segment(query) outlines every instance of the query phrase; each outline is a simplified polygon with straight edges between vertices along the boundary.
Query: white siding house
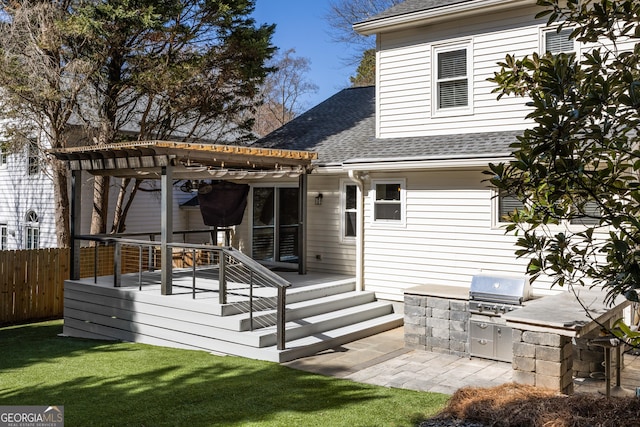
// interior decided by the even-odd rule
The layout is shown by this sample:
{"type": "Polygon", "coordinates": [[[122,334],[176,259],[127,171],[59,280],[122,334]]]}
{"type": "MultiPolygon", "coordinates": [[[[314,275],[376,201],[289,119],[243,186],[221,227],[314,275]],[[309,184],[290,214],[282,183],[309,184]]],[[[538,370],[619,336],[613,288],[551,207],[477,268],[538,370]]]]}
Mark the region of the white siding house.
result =
{"type": "MultiPolygon", "coordinates": [[[[509,53],[520,57],[536,51],[580,51],[581,47],[534,16],[540,11],[534,1],[510,0],[430,1],[408,0],[354,27],[359,33],[376,36],[376,87],[345,89],[258,142],[260,146],[318,151],[316,168],[309,178],[307,261],[310,270],[355,272],[361,288],[375,291],[378,297],[401,301],[405,289],[420,285],[468,286],[473,275],[483,272],[496,274],[525,275],[527,260],[515,257],[515,236],[505,234],[500,218],[502,200],[489,185],[483,172],[489,163],[508,160],[511,155],[510,145],[522,131],[533,124],[525,119],[527,108],[523,99],[506,97],[498,101],[489,78],[499,69],[497,64],[509,53]],[[358,208],[352,214],[358,218],[357,236],[344,237],[345,182],[360,188],[358,208]],[[321,205],[316,205],[313,200],[318,193],[323,195],[321,205]]],[[[542,278],[533,283],[537,295],[551,293],[550,280],[542,278]]]]}

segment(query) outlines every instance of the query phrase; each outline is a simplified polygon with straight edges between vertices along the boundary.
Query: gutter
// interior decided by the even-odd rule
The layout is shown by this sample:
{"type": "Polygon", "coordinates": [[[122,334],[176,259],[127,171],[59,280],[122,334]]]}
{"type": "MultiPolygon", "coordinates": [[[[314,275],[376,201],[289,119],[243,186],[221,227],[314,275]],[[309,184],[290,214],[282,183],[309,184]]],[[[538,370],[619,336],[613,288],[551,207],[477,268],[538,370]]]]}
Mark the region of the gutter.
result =
{"type": "Polygon", "coordinates": [[[470,158],[466,156],[420,157],[396,158],[357,158],[346,160],[343,164],[344,169],[358,171],[367,171],[374,170],[378,171],[391,170],[397,170],[402,167],[402,170],[417,169],[430,169],[460,167],[469,167],[488,166],[488,162],[507,162],[513,160],[512,153],[495,153],[485,155],[481,157],[476,157],[470,158]]]}
{"type": "Polygon", "coordinates": [[[364,289],[364,209],[364,176],[367,174],[359,171],[349,170],[348,173],[349,178],[355,183],[358,189],[357,207],[356,240],[356,291],[361,293],[364,289]]]}
{"type": "Polygon", "coordinates": [[[353,29],[360,34],[368,36],[388,30],[398,30],[422,25],[431,24],[452,18],[459,19],[465,16],[476,15],[480,9],[483,14],[492,13],[499,10],[511,8],[515,6],[534,6],[536,2],[529,0],[472,0],[446,6],[438,7],[410,13],[361,22],[353,25],[353,29]]]}

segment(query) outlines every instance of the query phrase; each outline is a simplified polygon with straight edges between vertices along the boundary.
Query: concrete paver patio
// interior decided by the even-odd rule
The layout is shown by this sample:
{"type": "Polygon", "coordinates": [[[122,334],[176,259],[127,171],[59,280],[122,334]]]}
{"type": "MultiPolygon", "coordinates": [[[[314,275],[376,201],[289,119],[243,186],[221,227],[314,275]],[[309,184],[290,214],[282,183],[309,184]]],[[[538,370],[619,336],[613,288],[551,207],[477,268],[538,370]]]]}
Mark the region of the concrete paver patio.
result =
{"type": "MultiPolygon", "coordinates": [[[[293,368],[375,385],[452,394],[458,389],[465,386],[492,387],[512,381],[512,368],[510,363],[489,360],[478,358],[461,358],[456,356],[409,349],[404,347],[404,331],[402,327],[369,337],[312,356],[284,363],[293,368]]],[[[622,387],[635,391],[635,387],[640,387],[640,356],[625,353],[622,374],[622,387]]],[[[605,389],[604,380],[582,379],[574,379],[574,392],[598,392],[605,389]]]]}

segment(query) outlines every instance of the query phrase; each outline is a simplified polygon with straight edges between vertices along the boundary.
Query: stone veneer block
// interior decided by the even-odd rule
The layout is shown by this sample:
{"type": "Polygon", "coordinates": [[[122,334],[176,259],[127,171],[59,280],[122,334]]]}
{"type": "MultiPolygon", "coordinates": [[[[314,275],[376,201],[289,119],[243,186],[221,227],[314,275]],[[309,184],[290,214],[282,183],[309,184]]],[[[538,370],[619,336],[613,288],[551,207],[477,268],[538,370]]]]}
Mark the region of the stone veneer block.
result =
{"type": "Polygon", "coordinates": [[[432,318],[449,320],[450,318],[450,310],[445,310],[433,307],[431,312],[431,316],[432,318]]]}
{"type": "Polygon", "coordinates": [[[532,358],[528,357],[524,357],[514,356],[512,360],[512,369],[516,370],[528,372],[535,372],[536,368],[536,360],[532,358]]]}
{"type": "Polygon", "coordinates": [[[466,324],[469,320],[470,316],[468,311],[457,311],[451,310],[449,319],[453,321],[465,322],[466,324]]]}
{"type": "Polygon", "coordinates": [[[542,345],[555,347],[559,347],[563,345],[563,337],[558,334],[540,332],[524,331],[522,335],[522,341],[528,343],[538,345],[542,345]]]}
{"type": "Polygon", "coordinates": [[[466,312],[468,315],[468,302],[456,301],[452,300],[451,302],[450,300],[450,310],[455,311],[466,312]]]}
{"type": "Polygon", "coordinates": [[[422,306],[415,306],[413,305],[407,306],[405,304],[404,311],[405,318],[410,318],[425,317],[426,313],[426,307],[422,306]]]}
{"type": "Polygon", "coordinates": [[[572,352],[571,343],[567,343],[563,348],[558,347],[540,346],[536,347],[536,353],[535,355],[536,359],[541,360],[554,362],[561,361],[570,357],[572,352]]]}
{"type": "Polygon", "coordinates": [[[450,308],[450,303],[448,299],[439,298],[435,297],[427,297],[427,301],[426,306],[429,307],[437,309],[445,310],[449,310],[450,308]]]}
{"type": "Polygon", "coordinates": [[[449,330],[449,320],[447,319],[439,319],[431,317],[427,317],[426,322],[426,326],[445,330],[449,330]]]}
{"type": "Polygon", "coordinates": [[[553,362],[542,360],[535,359],[535,372],[542,375],[549,376],[553,376],[559,378],[563,376],[572,367],[565,361],[557,362],[553,362]]]}
{"type": "Polygon", "coordinates": [[[513,342],[513,352],[514,356],[533,358],[535,358],[536,352],[536,346],[532,344],[528,344],[523,342],[513,342]]]}
{"type": "Polygon", "coordinates": [[[413,306],[426,307],[426,297],[422,296],[418,296],[406,295],[404,297],[404,301],[405,307],[408,306],[413,306]]]}

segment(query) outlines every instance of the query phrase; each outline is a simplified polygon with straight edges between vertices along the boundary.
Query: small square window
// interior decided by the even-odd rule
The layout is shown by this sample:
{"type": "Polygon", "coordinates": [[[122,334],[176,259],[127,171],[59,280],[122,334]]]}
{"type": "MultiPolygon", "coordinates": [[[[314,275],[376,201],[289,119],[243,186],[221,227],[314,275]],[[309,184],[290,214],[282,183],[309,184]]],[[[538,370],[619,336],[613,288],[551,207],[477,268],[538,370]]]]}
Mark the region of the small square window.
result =
{"type": "Polygon", "coordinates": [[[509,215],[515,211],[520,210],[524,208],[524,204],[514,195],[507,192],[501,190],[498,194],[498,207],[497,211],[498,215],[497,222],[500,223],[506,223],[510,222],[508,219],[509,215]]]}
{"type": "Polygon", "coordinates": [[[597,202],[593,201],[588,201],[584,204],[583,209],[584,214],[575,217],[570,220],[570,223],[579,225],[590,226],[598,225],[600,220],[601,213],[600,212],[600,208],[597,202]]]}
{"type": "Polygon", "coordinates": [[[574,40],[569,38],[573,30],[574,29],[563,29],[559,32],[555,29],[544,31],[544,50],[554,55],[557,55],[561,53],[569,54],[575,52],[574,40]]]}
{"type": "Polygon", "coordinates": [[[375,193],[373,204],[374,222],[399,223],[404,222],[405,215],[404,208],[404,181],[387,181],[383,182],[372,182],[375,193]]]}

